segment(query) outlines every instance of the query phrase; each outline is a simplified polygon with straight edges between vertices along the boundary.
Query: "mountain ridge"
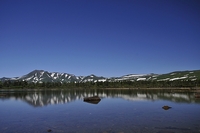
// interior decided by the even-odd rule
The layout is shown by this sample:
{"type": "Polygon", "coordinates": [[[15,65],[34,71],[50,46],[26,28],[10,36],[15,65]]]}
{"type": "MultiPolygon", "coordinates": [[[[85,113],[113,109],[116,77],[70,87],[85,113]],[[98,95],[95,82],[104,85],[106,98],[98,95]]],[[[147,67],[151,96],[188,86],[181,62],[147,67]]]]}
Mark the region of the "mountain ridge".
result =
{"type": "Polygon", "coordinates": [[[113,77],[109,78],[101,76],[97,76],[93,74],[91,74],[87,76],[76,76],[73,74],[66,73],[62,72],[50,72],[43,70],[34,70],[20,77],[14,77],[10,78],[4,77],[0,78],[0,81],[4,82],[5,81],[9,80],[13,81],[20,80],[24,81],[37,83],[46,82],[59,82],[63,83],[66,82],[68,83],[73,82],[77,83],[78,82],[102,82],[109,81],[107,82],[122,81],[126,80],[131,81],[165,81],[184,80],[192,80],[192,81],[200,79],[200,70],[194,70],[178,71],[174,71],[169,73],[161,74],[149,73],[151,74],[129,74],[118,77],[113,77]]]}

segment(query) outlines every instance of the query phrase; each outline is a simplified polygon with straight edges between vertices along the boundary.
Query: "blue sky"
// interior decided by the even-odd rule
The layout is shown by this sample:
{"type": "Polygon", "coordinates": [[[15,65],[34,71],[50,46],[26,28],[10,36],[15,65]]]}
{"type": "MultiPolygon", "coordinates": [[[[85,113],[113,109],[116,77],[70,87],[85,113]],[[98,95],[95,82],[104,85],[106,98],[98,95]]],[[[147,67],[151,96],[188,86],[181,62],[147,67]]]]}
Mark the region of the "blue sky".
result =
{"type": "Polygon", "coordinates": [[[0,64],[0,77],[10,77],[21,76],[30,72],[36,69],[42,70],[46,70],[50,72],[64,72],[72,74],[85,76],[91,74],[108,77],[115,76],[120,76],[130,74],[166,73],[179,70],[191,70],[200,69],[200,0],[188,0],[0,0],[0,55],[1,59],[0,64]]]}

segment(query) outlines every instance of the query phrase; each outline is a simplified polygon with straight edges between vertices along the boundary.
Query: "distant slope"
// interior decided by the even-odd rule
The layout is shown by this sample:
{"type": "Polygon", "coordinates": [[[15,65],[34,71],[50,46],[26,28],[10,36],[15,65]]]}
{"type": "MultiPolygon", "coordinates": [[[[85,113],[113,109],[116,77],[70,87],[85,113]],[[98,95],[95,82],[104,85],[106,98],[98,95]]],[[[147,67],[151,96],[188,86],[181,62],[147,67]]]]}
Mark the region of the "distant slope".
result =
{"type": "Polygon", "coordinates": [[[3,82],[8,80],[13,81],[20,80],[24,81],[37,83],[46,82],[62,82],[60,83],[67,82],[91,82],[102,82],[109,81],[107,82],[120,81],[128,80],[131,81],[165,81],[184,80],[200,80],[200,70],[186,71],[178,71],[172,72],[165,74],[153,74],[155,73],[147,74],[130,74],[119,77],[105,78],[107,77],[98,76],[94,75],[94,74],[86,76],[76,76],[72,74],[55,72],[50,72],[42,70],[35,70],[25,75],[20,77],[6,78],[7,77],[0,78],[0,82],[1,80],[3,82]]]}
{"type": "Polygon", "coordinates": [[[191,71],[177,71],[165,74],[158,75],[155,79],[155,80],[159,81],[163,81],[170,80],[168,81],[181,80],[196,80],[200,79],[200,70],[195,70],[191,71]]]}

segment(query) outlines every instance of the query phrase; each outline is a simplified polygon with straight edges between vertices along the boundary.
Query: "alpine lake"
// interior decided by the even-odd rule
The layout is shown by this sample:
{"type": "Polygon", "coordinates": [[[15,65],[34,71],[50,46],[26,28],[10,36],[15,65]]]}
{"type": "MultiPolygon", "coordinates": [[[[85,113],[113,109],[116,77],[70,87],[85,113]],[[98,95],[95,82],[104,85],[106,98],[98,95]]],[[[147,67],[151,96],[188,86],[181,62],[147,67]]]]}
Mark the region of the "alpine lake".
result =
{"type": "Polygon", "coordinates": [[[49,132],[56,133],[200,133],[200,102],[199,93],[193,91],[187,90],[161,89],[73,89],[69,90],[65,89],[45,90],[22,90],[10,89],[8,90],[0,90],[0,133],[45,133],[49,132]],[[98,96],[102,100],[93,102],[84,102],[84,98],[93,96],[98,96]],[[163,106],[167,106],[172,108],[163,108],[163,106]]]}

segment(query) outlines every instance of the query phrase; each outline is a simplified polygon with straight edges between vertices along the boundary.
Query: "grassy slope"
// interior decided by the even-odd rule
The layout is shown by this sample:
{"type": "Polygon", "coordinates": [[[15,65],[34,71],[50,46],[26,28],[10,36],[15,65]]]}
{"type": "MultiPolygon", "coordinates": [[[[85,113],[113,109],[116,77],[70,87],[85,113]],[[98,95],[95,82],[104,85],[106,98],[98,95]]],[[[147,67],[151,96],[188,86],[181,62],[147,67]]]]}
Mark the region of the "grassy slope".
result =
{"type": "Polygon", "coordinates": [[[200,70],[196,70],[192,71],[177,71],[165,74],[164,74],[157,76],[157,80],[166,79],[167,78],[171,79],[181,77],[188,77],[185,79],[200,79],[200,70]]]}

